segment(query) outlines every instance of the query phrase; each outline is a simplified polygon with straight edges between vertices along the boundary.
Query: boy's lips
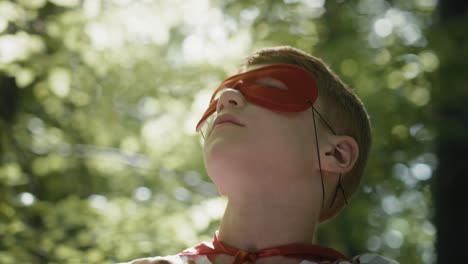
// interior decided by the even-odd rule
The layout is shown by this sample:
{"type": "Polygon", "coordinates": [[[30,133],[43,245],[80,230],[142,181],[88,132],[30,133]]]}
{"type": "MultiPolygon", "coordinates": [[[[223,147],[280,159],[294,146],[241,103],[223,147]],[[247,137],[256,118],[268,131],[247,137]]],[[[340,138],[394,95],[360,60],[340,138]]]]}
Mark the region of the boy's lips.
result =
{"type": "Polygon", "coordinates": [[[210,135],[214,128],[218,125],[224,123],[231,123],[235,125],[243,127],[245,126],[238,118],[233,115],[229,114],[224,114],[217,116],[210,130],[209,136],[210,135]]]}
{"type": "Polygon", "coordinates": [[[240,126],[244,126],[239,120],[238,118],[230,114],[222,114],[224,115],[217,116],[216,120],[215,118],[214,126],[215,126],[222,123],[229,122],[233,123],[240,126]]]}

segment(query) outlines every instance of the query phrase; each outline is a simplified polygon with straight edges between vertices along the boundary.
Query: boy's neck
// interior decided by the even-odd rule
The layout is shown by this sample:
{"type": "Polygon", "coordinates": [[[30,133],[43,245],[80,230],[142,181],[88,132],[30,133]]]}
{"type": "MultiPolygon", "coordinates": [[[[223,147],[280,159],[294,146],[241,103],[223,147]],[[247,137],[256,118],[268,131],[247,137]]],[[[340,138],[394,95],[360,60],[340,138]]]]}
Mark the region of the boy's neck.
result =
{"type": "Polygon", "coordinates": [[[219,233],[219,237],[222,242],[226,244],[246,251],[253,252],[263,249],[294,243],[312,243],[316,226],[318,221],[319,208],[315,208],[310,204],[303,201],[298,202],[285,200],[280,197],[274,197],[278,199],[229,199],[225,213],[221,222],[219,233]]]}

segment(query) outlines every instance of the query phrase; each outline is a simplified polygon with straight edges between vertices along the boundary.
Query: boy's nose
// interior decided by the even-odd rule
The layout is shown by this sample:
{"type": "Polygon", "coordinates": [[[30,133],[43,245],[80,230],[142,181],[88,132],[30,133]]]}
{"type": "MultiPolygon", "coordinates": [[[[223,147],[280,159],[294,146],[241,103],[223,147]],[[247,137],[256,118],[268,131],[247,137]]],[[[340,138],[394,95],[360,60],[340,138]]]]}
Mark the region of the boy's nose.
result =
{"type": "Polygon", "coordinates": [[[222,93],[220,96],[217,104],[216,111],[218,113],[223,109],[226,107],[243,108],[245,105],[245,99],[241,92],[238,90],[231,88],[227,88],[222,91],[222,93]]]}

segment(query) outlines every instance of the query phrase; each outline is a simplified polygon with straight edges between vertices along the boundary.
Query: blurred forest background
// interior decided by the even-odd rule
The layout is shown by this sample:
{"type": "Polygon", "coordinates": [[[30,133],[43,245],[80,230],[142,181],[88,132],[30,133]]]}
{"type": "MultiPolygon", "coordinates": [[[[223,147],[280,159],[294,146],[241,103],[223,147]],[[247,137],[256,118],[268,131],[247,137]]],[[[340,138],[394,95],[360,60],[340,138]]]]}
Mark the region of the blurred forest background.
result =
{"type": "MultiPolygon", "coordinates": [[[[437,0],[224,0],[17,0],[0,2],[0,263],[113,263],[146,256],[173,254],[202,240],[211,240],[222,215],[225,203],[205,173],[201,153],[202,137],[195,133],[195,124],[207,105],[211,93],[221,80],[234,73],[244,57],[257,48],[278,45],[292,45],[322,58],[361,96],[370,113],[373,125],[374,143],[365,177],[359,192],[340,216],[320,227],[315,242],[337,249],[350,256],[366,252],[375,252],[405,263],[436,263],[436,226],[434,222],[434,196],[431,187],[439,161],[435,146],[441,119],[433,118],[443,95],[434,88],[442,82],[437,75],[444,58],[460,61],[468,55],[466,45],[451,46],[450,38],[438,37],[452,33],[462,37],[467,27],[456,25],[447,31],[441,26],[437,0]],[[456,47],[458,55],[449,55],[456,47]]],[[[467,132],[458,128],[458,138],[467,132]]]]}

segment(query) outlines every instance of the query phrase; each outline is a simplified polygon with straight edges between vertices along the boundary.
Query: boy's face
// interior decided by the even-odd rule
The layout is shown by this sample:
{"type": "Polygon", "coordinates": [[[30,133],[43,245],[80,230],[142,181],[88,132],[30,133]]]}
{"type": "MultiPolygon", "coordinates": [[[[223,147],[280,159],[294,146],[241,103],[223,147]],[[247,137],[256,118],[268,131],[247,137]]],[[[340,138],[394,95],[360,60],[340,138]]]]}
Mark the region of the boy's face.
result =
{"type": "MultiPolygon", "coordinates": [[[[240,125],[229,122],[213,126],[214,122],[208,127],[208,133],[205,137],[204,150],[204,161],[208,173],[218,187],[221,193],[227,195],[254,192],[275,192],[281,189],[288,189],[292,192],[300,193],[297,188],[305,188],[310,192],[311,186],[320,186],[320,177],[310,177],[314,174],[318,175],[319,168],[317,162],[316,144],[314,134],[314,125],[311,108],[301,112],[277,112],[249,102],[239,90],[227,88],[221,91],[216,108],[217,117],[228,114],[236,118],[240,125]]],[[[317,134],[323,136],[331,132],[322,126],[317,124],[317,134]]],[[[271,83],[272,89],[282,89],[281,84],[272,79],[271,83]]],[[[249,71],[266,65],[260,65],[248,68],[249,71]]],[[[320,110],[319,99],[313,106],[320,110]]],[[[319,187],[316,191],[321,191],[319,187]]]]}

